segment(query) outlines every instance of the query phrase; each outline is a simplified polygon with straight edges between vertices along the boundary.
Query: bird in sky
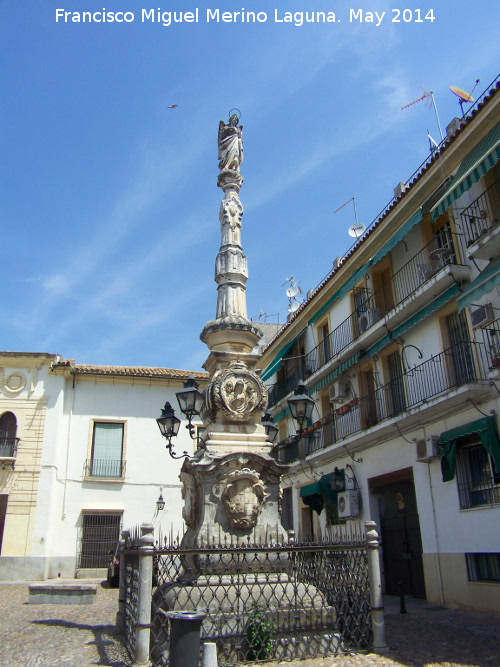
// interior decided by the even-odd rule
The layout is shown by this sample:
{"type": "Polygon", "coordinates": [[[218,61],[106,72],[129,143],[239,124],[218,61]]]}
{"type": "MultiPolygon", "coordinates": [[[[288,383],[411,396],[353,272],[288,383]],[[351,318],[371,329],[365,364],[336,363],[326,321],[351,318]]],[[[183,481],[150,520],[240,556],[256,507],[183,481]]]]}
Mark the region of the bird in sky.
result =
{"type": "Polygon", "coordinates": [[[170,109],[174,109],[177,108],[178,105],[176,104],[171,104],[173,105],[170,105],[166,108],[170,109]]]}

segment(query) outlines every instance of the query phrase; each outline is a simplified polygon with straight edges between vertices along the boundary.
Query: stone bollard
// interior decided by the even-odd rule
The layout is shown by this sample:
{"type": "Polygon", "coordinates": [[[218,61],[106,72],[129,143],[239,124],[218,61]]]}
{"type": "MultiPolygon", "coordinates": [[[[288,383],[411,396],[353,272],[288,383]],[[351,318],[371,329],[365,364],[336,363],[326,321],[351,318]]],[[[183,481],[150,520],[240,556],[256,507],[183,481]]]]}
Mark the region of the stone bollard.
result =
{"type": "Polygon", "coordinates": [[[208,642],[203,644],[202,661],[202,667],[217,667],[217,648],[216,643],[208,642]]]}
{"type": "Polygon", "coordinates": [[[153,553],[154,537],[153,532],[155,528],[151,525],[142,525],[141,530],[139,564],[139,579],[138,600],[137,604],[138,610],[138,615],[135,632],[135,638],[134,667],[146,667],[151,664],[149,659],[151,616],[151,598],[153,567],[153,553]]]}
{"type": "Polygon", "coordinates": [[[376,530],[376,524],[373,520],[365,523],[366,536],[368,551],[368,564],[370,587],[370,598],[373,640],[372,647],[375,653],[384,653],[389,650],[386,642],[383,600],[381,586],[380,564],[379,551],[379,536],[376,530]]]}
{"type": "Polygon", "coordinates": [[[119,632],[124,632],[125,616],[126,594],[126,559],[124,553],[127,543],[130,534],[128,530],[123,530],[121,534],[120,545],[120,559],[119,582],[119,588],[118,611],[116,617],[116,627],[119,632]]]}

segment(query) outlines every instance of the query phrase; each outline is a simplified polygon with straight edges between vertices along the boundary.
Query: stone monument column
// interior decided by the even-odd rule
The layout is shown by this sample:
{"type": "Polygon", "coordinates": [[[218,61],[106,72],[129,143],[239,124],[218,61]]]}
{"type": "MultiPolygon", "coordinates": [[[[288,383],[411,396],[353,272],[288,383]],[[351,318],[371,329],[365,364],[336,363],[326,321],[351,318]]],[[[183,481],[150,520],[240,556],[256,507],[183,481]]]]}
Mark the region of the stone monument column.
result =
{"type": "Polygon", "coordinates": [[[215,281],[217,285],[216,318],[205,325],[200,336],[211,351],[204,365],[210,376],[205,395],[205,410],[202,416],[205,428],[204,443],[193,458],[184,462],[181,475],[185,505],[183,515],[188,527],[183,542],[186,547],[198,541],[207,542],[251,536],[257,540],[286,539],[280,520],[280,477],[288,468],[276,462],[270,455],[272,447],[260,422],[267,403],[267,390],[254,370],[261,356],[253,351],[262,335],[262,331],[247,318],[246,300],[247,260],[242,248],[241,233],[243,210],[239,195],[243,180],[240,169],[243,156],[242,129],[237,114],[232,114],[227,123],[220,121],[218,139],[219,174],[217,184],[224,192],[219,213],[221,243],[215,266],[215,281]]]}

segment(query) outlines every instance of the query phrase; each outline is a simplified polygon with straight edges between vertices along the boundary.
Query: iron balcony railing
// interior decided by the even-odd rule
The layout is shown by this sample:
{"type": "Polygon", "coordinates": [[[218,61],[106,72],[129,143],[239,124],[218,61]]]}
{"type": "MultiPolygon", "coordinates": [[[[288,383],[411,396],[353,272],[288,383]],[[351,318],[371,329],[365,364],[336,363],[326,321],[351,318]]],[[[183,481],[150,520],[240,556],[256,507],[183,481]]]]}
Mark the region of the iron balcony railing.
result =
{"type": "Polygon", "coordinates": [[[18,445],[20,438],[2,437],[0,440],[0,457],[15,458],[17,454],[18,445]]]}
{"type": "Polygon", "coordinates": [[[485,346],[488,362],[488,366],[490,370],[497,368],[500,368],[500,318],[480,329],[483,338],[483,342],[485,346]]]}
{"type": "Polygon", "coordinates": [[[459,252],[462,247],[462,236],[446,230],[419,251],[385,283],[371,295],[365,290],[359,290],[355,297],[357,304],[356,310],[314,348],[303,357],[288,360],[284,358],[281,365],[286,365],[286,379],[280,380],[269,389],[268,405],[272,406],[293,390],[300,379],[305,379],[318,370],[339,354],[384,316],[407,299],[423,285],[429,281],[446,265],[462,265],[459,252]]]}
{"type": "Polygon", "coordinates": [[[366,290],[360,290],[355,298],[358,304],[354,312],[313,349],[306,355],[304,365],[314,372],[320,368],[345,349],[355,340],[384,316],[408,298],[446,265],[462,265],[459,255],[461,236],[448,231],[435,238],[417,253],[385,283],[371,295],[366,290]]]}
{"type": "Polygon", "coordinates": [[[364,396],[357,397],[337,408],[333,414],[318,422],[316,431],[309,433],[299,441],[295,438],[282,441],[273,450],[278,461],[286,463],[301,459],[338,441],[367,429],[386,420],[391,419],[411,408],[425,403],[431,399],[466,384],[476,384],[487,379],[490,361],[488,351],[483,343],[472,343],[464,341],[449,348],[443,352],[412,368],[407,368],[405,372],[364,396]]]}
{"type": "Polygon", "coordinates": [[[470,246],[489,230],[499,224],[500,212],[494,204],[494,197],[497,193],[500,185],[500,178],[486,190],[474,201],[465,209],[460,214],[463,232],[467,246],[470,246]]]}
{"type": "Polygon", "coordinates": [[[87,459],[85,467],[85,476],[88,477],[111,478],[119,479],[125,477],[126,462],[123,460],[99,459],[87,459]]]}

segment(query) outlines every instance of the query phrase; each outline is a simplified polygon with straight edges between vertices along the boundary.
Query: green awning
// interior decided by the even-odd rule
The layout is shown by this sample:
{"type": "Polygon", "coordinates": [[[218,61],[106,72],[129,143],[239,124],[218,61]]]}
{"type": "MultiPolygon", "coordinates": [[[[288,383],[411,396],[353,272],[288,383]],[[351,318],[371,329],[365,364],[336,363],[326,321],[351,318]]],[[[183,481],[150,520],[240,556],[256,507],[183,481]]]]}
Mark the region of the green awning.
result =
{"type": "Polygon", "coordinates": [[[282,359],[284,356],[290,349],[296,341],[300,335],[299,333],[288,343],[281,349],[273,360],[260,376],[262,381],[266,380],[279,370],[281,366],[282,359]]]}
{"type": "Polygon", "coordinates": [[[366,351],[366,357],[370,358],[376,354],[382,349],[388,345],[396,338],[402,335],[447,303],[460,292],[458,285],[452,285],[448,290],[432,301],[425,307],[416,313],[411,317],[393,330],[390,335],[386,335],[366,351]]]}
{"type": "Polygon", "coordinates": [[[458,309],[459,313],[465,307],[480,300],[484,295],[488,293],[500,284],[500,256],[491,261],[469,285],[457,300],[458,309]]]}
{"type": "Polygon", "coordinates": [[[444,194],[432,209],[432,220],[434,221],[440,215],[457,199],[465,192],[469,190],[473,184],[480,180],[500,159],[500,122],[475,146],[475,147],[464,159],[460,165],[453,179],[444,194]]]}
{"type": "Polygon", "coordinates": [[[312,394],[328,384],[346,370],[359,361],[360,355],[359,351],[354,354],[323,378],[309,388],[309,395],[313,395],[312,394]]]}
{"type": "MultiPolygon", "coordinates": [[[[306,504],[320,514],[324,506],[324,500],[328,500],[335,507],[338,503],[338,492],[334,491],[330,483],[334,473],[330,473],[322,476],[320,479],[313,483],[302,487],[300,490],[300,496],[305,504],[306,504]]],[[[345,477],[345,470],[342,469],[338,472],[345,477]]]]}
{"type": "Polygon", "coordinates": [[[365,265],[354,272],[346,282],[342,286],[308,321],[308,325],[312,324],[315,321],[325,312],[336,299],[340,298],[340,299],[344,298],[347,294],[356,284],[367,271],[370,264],[370,262],[365,265]]]}
{"type": "Polygon", "coordinates": [[[412,228],[422,220],[422,210],[418,209],[391,237],[389,241],[378,251],[376,252],[374,256],[370,261],[370,265],[374,266],[389,252],[410,232],[412,228]]]}
{"type": "Polygon", "coordinates": [[[497,424],[495,417],[486,417],[441,433],[438,443],[440,448],[442,477],[444,482],[451,481],[454,477],[454,466],[457,443],[458,439],[465,436],[476,434],[480,439],[483,446],[492,457],[497,471],[500,471],[500,442],[497,424]]]}

